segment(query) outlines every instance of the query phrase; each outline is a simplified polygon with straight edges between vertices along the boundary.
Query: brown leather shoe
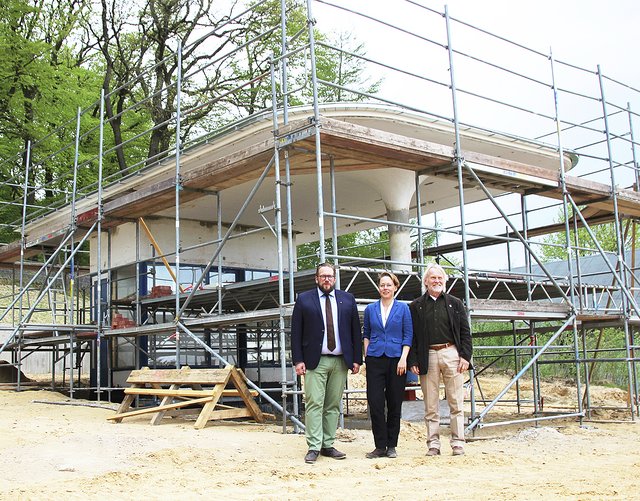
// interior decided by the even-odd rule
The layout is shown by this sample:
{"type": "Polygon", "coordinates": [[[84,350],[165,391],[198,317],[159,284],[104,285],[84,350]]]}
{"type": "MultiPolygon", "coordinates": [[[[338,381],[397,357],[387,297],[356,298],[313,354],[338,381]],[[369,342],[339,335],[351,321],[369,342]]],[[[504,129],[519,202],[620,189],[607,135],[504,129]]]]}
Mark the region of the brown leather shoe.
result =
{"type": "Polygon", "coordinates": [[[429,448],[429,449],[426,454],[428,456],[436,456],[441,454],[440,451],[440,449],[434,448],[429,448]]]}
{"type": "Polygon", "coordinates": [[[329,457],[335,459],[344,459],[346,458],[346,454],[342,452],[339,451],[333,447],[328,447],[330,448],[321,448],[320,453],[323,456],[329,457]]]}
{"type": "Polygon", "coordinates": [[[464,455],[465,452],[464,451],[463,447],[459,446],[454,446],[456,447],[452,447],[452,454],[453,456],[457,456],[464,455]]]}
{"type": "Polygon", "coordinates": [[[315,463],[320,453],[316,450],[309,450],[305,456],[304,461],[305,459],[305,463],[311,464],[315,463]]]}

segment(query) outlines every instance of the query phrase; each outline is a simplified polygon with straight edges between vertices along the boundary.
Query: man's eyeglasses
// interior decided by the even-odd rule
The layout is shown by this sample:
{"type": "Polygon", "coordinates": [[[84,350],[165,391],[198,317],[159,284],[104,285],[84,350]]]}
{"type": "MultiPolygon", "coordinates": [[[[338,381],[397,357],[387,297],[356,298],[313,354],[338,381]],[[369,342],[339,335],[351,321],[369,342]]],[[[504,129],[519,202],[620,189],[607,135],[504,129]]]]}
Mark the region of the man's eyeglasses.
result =
{"type": "Polygon", "coordinates": [[[331,280],[335,279],[335,276],[333,275],[318,275],[317,277],[322,280],[331,280]]]}

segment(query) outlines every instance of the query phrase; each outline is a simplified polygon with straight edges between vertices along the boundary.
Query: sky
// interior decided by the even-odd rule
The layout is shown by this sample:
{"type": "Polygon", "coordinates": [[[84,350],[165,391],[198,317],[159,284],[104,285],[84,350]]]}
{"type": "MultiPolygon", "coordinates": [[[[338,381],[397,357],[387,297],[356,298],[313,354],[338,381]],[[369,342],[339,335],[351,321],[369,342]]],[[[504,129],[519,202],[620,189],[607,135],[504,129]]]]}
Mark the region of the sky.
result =
{"type": "Polygon", "coordinates": [[[604,72],[614,77],[628,82],[637,81],[640,74],[635,55],[640,47],[638,28],[640,24],[640,4],[634,0],[612,0],[607,2],[599,0],[540,0],[536,1],[508,0],[453,0],[448,3],[449,15],[469,21],[475,25],[542,51],[552,48],[556,59],[565,60],[584,67],[593,68],[599,63],[604,72]]]}
{"type": "MultiPolygon", "coordinates": [[[[446,4],[451,17],[545,54],[552,52],[556,61],[575,65],[588,71],[575,70],[565,65],[555,64],[557,86],[598,97],[600,91],[596,72],[598,67],[608,77],[640,90],[640,66],[637,62],[640,51],[640,3],[635,0],[615,0],[611,1],[579,0],[451,0],[446,4]]],[[[320,31],[350,32],[365,45],[368,55],[400,67],[418,64],[428,72],[446,82],[448,65],[446,51],[431,49],[428,43],[420,45],[414,37],[407,37],[405,45],[398,48],[397,31],[393,32],[394,43],[390,43],[392,30],[355,16],[336,14],[336,9],[328,9],[320,3],[314,3],[313,7],[320,31]]],[[[326,0],[369,15],[380,20],[446,44],[445,24],[439,16],[428,14],[411,3],[416,3],[444,13],[445,3],[423,0],[326,0]]],[[[544,57],[527,58],[525,50],[515,49],[510,53],[509,44],[495,42],[457,23],[453,23],[452,46],[457,50],[470,52],[523,73],[541,75],[545,81],[550,80],[550,65],[544,57]]],[[[513,90],[508,75],[490,76],[490,70],[470,67],[468,71],[460,63],[456,69],[458,85],[552,116],[554,112],[552,94],[542,89],[535,89],[530,93],[513,90]]],[[[553,122],[536,123],[536,117],[518,115],[502,108],[491,109],[486,103],[468,104],[462,96],[458,109],[463,121],[474,123],[475,118],[481,117],[482,125],[492,129],[505,131],[524,137],[535,137],[542,131],[554,130],[553,122]]],[[[420,108],[450,117],[450,92],[446,89],[425,89],[424,82],[413,82],[405,76],[383,71],[384,78],[383,90],[400,100],[416,99],[420,108]]],[[[573,123],[602,115],[602,105],[596,100],[577,99],[567,94],[560,96],[560,114],[573,123]]],[[[605,81],[606,99],[622,106],[629,102],[636,113],[640,114],[640,92],[631,91],[605,81]]],[[[487,261],[488,270],[506,268],[506,250],[493,253],[487,261]]],[[[572,137],[577,134],[566,133],[563,147],[571,149],[576,145],[590,144],[591,137],[572,137]]],[[[632,171],[623,169],[615,183],[627,186],[632,183],[632,171]]],[[[636,118],[634,127],[637,142],[640,135],[640,120],[636,118]]],[[[520,252],[513,256],[513,266],[524,262],[520,252]]],[[[625,162],[632,156],[630,151],[615,155],[625,162]]],[[[592,177],[608,184],[608,172],[592,177]]],[[[456,220],[458,215],[441,214],[440,218],[456,220]]],[[[612,127],[628,128],[628,124],[610,122],[612,127]]],[[[578,167],[586,167],[589,161],[583,156],[578,167]]],[[[605,156],[603,148],[596,154],[605,156]]]]}
{"type": "MultiPolygon", "coordinates": [[[[548,56],[552,51],[555,62],[556,86],[599,98],[600,90],[596,73],[598,67],[608,77],[640,90],[640,66],[637,62],[640,51],[640,3],[635,0],[615,0],[607,2],[592,0],[540,0],[535,2],[520,0],[451,0],[447,5],[450,17],[522,45],[548,56]],[[559,63],[569,63],[585,70],[575,70],[559,63]]],[[[447,45],[445,24],[441,16],[414,5],[420,4],[439,12],[444,12],[445,3],[426,0],[326,0],[371,16],[377,21],[329,7],[319,2],[312,3],[320,31],[350,32],[358,42],[362,42],[369,57],[388,64],[424,74],[444,82],[449,81],[447,52],[429,41],[447,45]],[[384,27],[384,22],[424,37],[424,42],[415,36],[403,36],[400,30],[384,27]]],[[[454,55],[456,85],[461,89],[467,89],[550,115],[554,114],[552,94],[541,87],[522,89],[522,80],[510,79],[509,75],[478,64],[474,65],[466,58],[454,55]]],[[[452,48],[547,82],[551,81],[551,67],[547,57],[531,55],[527,51],[485,35],[458,22],[452,22],[452,48]]],[[[392,98],[412,100],[411,104],[451,117],[449,89],[429,86],[378,66],[375,70],[384,78],[383,90],[397,89],[392,98]]],[[[536,136],[535,131],[526,129],[538,125],[549,131],[549,123],[536,125],[530,115],[524,120],[503,107],[493,110],[478,102],[471,106],[463,101],[458,108],[462,121],[473,124],[473,118],[463,115],[477,108],[482,114],[482,125],[526,137],[536,136]]],[[[560,96],[560,114],[567,113],[569,121],[587,120],[603,112],[598,102],[576,102],[568,95],[560,96]]],[[[640,92],[629,91],[607,81],[605,85],[606,99],[624,107],[629,100],[633,110],[640,114],[640,92]]]]}
{"type": "MultiPolygon", "coordinates": [[[[555,59],[568,60],[580,66],[595,68],[600,63],[604,72],[616,78],[630,82],[640,78],[640,66],[636,64],[638,51],[640,47],[640,4],[635,0],[548,0],[451,0],[447,2],[424,0],[414,1],[443,13],[446,4],[450,16],[545,53],[552,47],[555,59]]],[[[383,19],[389,19],[389,6],[393,5],[394,17],[410,16],[412,11],[411,2],[383,0],[332,0],[342,5],[351,5],[360,10],[364,4],[368,12],[383,19]]],[[[331,16],[326,22],[333,28],[352,32],[359,36],[364,36],[353,23],[352,18],[331,16]]],[[[321,22],[325,22],[321,17],[322,6],[314,4],[314,13],[321,22]]]]}

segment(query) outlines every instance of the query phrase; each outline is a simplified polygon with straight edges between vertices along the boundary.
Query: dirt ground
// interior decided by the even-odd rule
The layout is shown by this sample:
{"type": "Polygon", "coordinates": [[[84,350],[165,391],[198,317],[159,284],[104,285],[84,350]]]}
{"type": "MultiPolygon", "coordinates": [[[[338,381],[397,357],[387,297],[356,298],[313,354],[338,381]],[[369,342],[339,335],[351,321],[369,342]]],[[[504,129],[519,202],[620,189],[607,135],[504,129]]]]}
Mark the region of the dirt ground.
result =
{"type": "MultiPolygon", "coordinates": [[[[425,428],[422,422],[403,422],[397,459],[366,460],[365,453],[373,448],[371,433],[366,430],[340,430],[337,447],[347,453],[347,460],[339,461],[321,457],[314,466],[302,462],[306,449],[304,435],[282,434],[281,426],[274,424],[259,425],[245,422],[210,423],[202,430],[194,430],[192,421],[168,418],[159,426],[149,426],[147,417],[132,418],[115,425],[105,419],[114,413],[115,405],[75,400],[71,406],[66,396],[48,391],[0,391],[0,499],[184,499],[356,499],[559,499],[592,500],[599,499],[640,499],[640,425],[636,422],[620,423],[585,421],[582,427],[574,420],[546,421],[539,427],[483,427],[467,444],[465,456],[451,457],[445,448],[441,457],[426,457],[425,428]]],[[[602,394],[602,405],[623,405],[626,393],[615,388],[592,389],[592,395],[602,394]]],[[[572,393],[560,382],[543,387],[547,399],[561,406],[572,393]]],[[[504,386],[505,379],[495,378],[482,384],[485,394],[504,386]]],[[[619,418],[614,411],[598,417],[619,418]]]]}

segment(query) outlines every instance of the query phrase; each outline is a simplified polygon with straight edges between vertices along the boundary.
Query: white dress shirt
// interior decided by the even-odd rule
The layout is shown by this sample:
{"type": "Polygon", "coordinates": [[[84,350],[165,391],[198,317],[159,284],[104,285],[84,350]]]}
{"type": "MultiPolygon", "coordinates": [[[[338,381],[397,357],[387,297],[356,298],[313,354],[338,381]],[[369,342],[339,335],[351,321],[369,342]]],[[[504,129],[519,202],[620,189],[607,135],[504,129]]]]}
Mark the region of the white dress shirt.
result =
{"type": "MultiPolygon", "coordinates": [[[[321,354],[326,355],[339,355],[343,354],[340,339],[338,325],[338,311],[335,292],[335,290],[329,293],[330,301],[332,309],[332,313],[336,346],[334,351],[329,351],[327,345],[327,334],[326,327],[324,330],[323,344],[321,354]]],[[[325,327],[326,325],[326,313],[325,309],[326,305],[326,300],[325,293],[319,288],[317,288],[325,327]]]]}

